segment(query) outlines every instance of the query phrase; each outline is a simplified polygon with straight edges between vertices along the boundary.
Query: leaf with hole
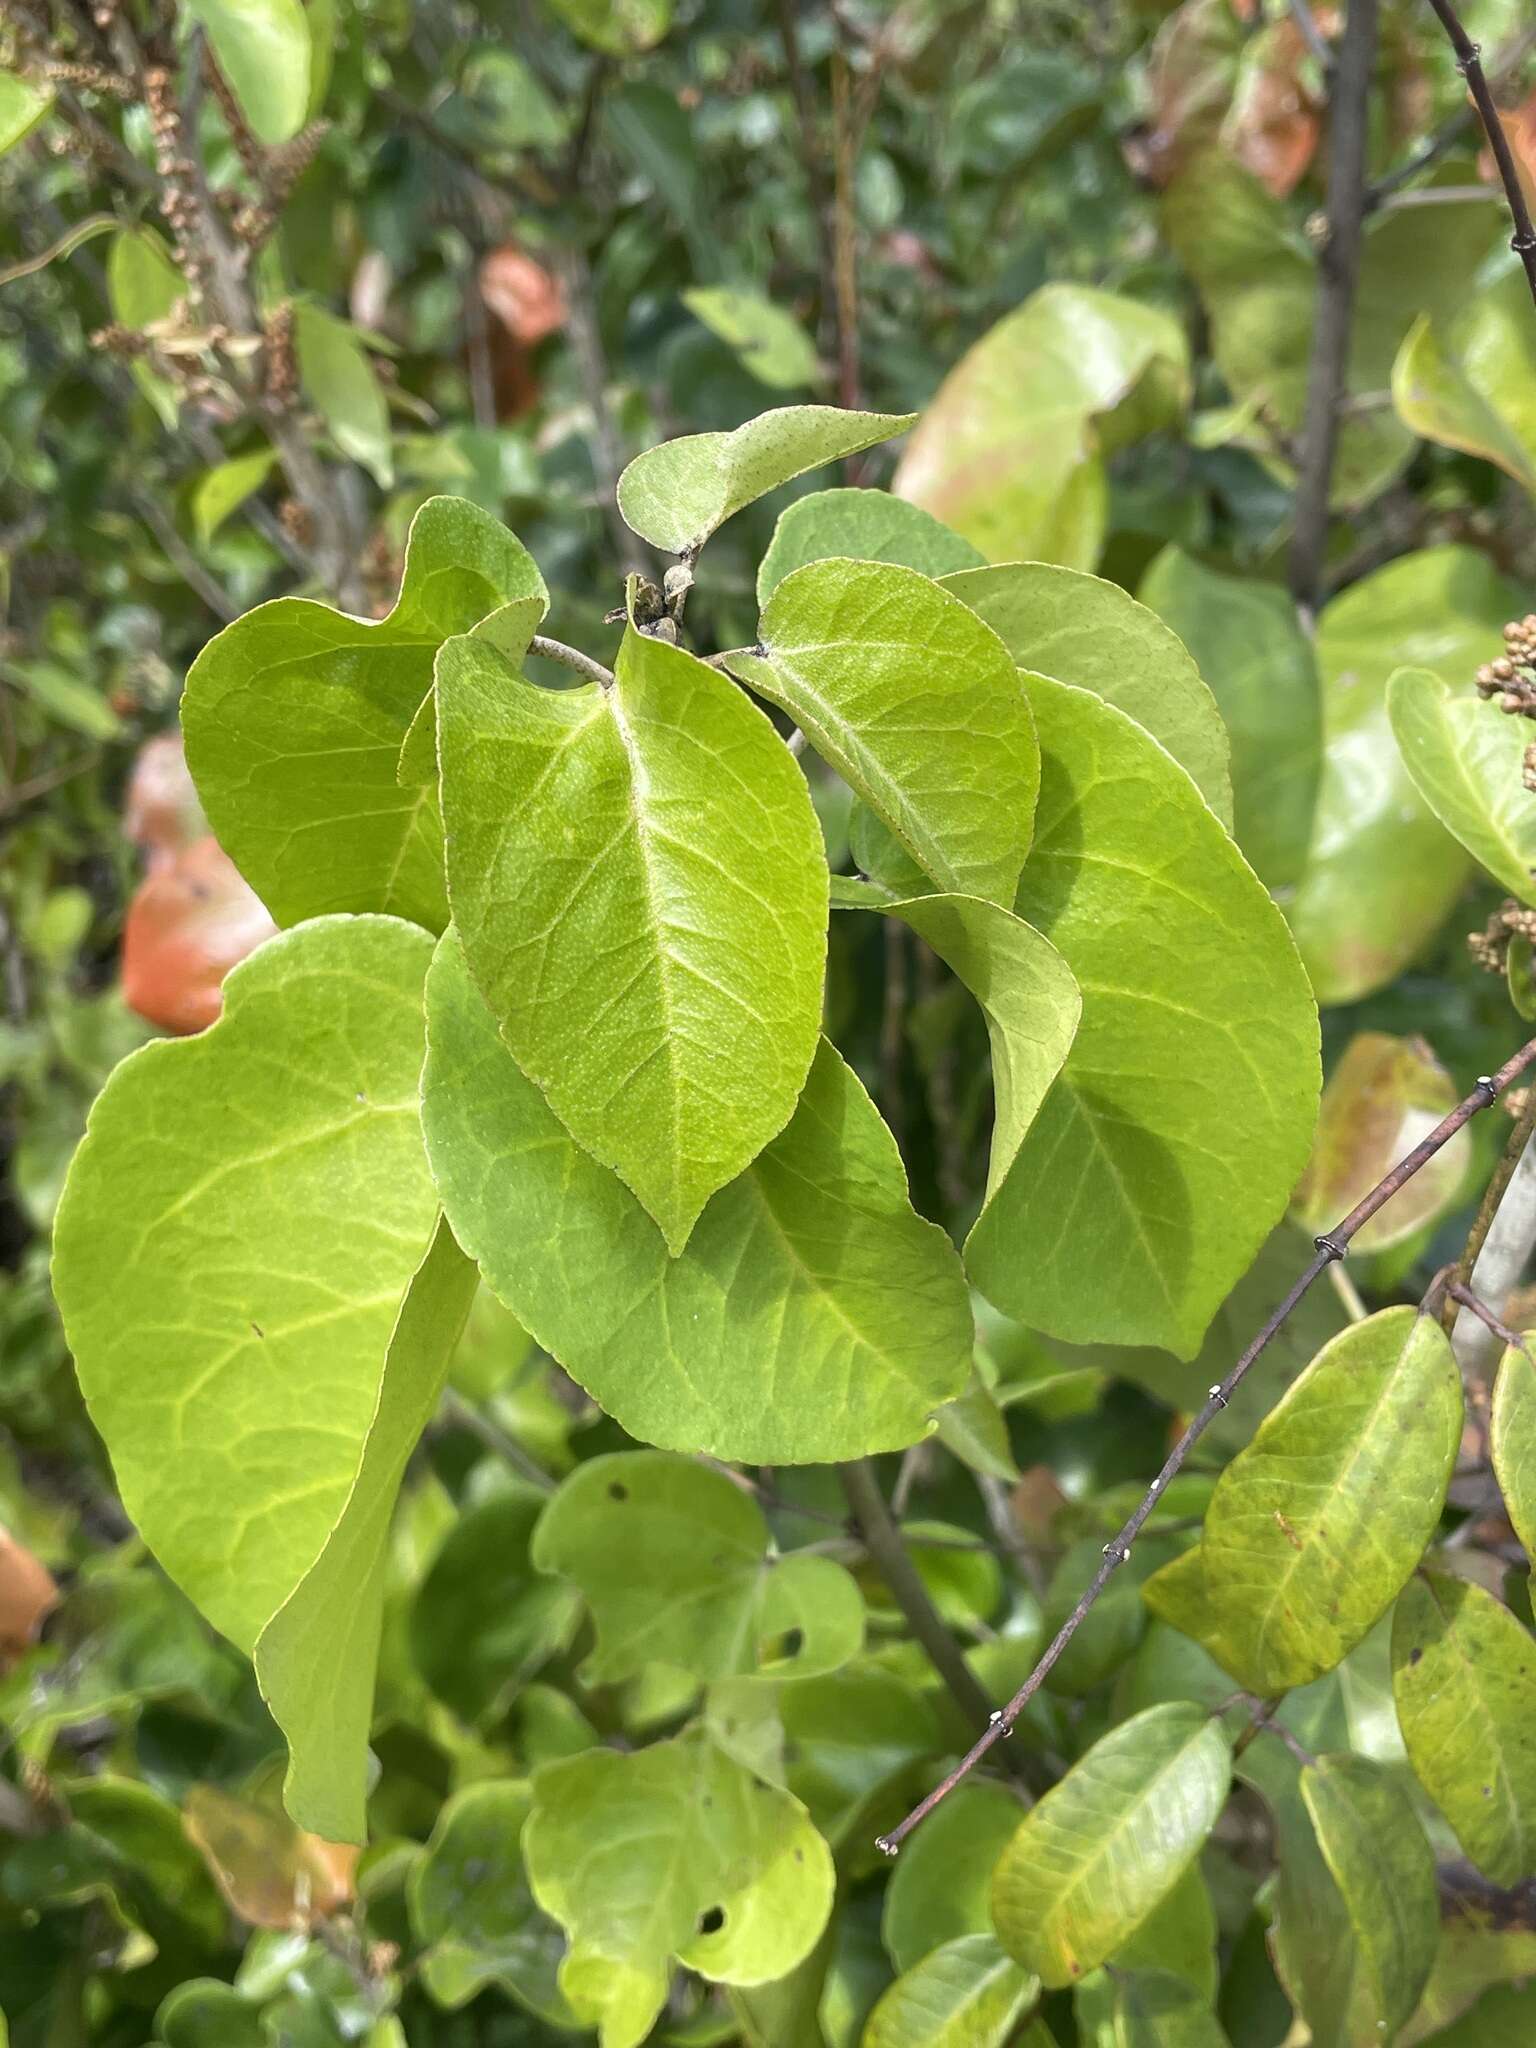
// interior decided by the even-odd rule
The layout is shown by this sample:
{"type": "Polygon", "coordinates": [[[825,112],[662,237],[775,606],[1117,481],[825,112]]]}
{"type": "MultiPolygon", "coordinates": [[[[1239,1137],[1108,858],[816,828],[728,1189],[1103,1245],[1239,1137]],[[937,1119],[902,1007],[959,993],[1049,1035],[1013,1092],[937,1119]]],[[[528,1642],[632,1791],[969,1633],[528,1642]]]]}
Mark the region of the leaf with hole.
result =
{"type": "Polygon", "coordinates": [[[1223,1638],[1219,1656],[1243,1686],[1264,1696],[1308,1683],[1334,1667],[1386,1610],[1408,1579],[1437,1526],[1464,1424],[1461,1381],[1448,1339],[1435,1318],[1398,1306],[1349,1327],[1326,1345],[1219,1479],[1205,1522],[1201,1550],[1212,1623],[1223,1638]]]}
{"type": "Polygon", "coordinates": [[[993,1886],[993,1917],[1005,1948],[1050,1987],[1068,1985],[1109,1959],[1167,1896],[1198,1854],[1225,1804],[1232,1766],[1227,1739],[1202,1708],[1178,1701],[1139,1713],[1105,1734],[1027,1814],[997,1866],[993,1886]]]}
{"type": "Polygon", "coordinates": [[[618,503],[626,523],[645,540],[668,552],[691,557],[723,522],[760,497],[804,473],[858,453],[906,430],[917,416],[857,412],[809,405],[771,410],[730,433],[696,433],[665,442],[633,459],[618,481],[618,503]]]}
{"type": "Polygon", "coordinates": [[[759,646],[729,655],[731,672],[792,715],[814,747],[866,801],[939,888],[1009,903],[1029,841],[1039,779],[1039,758],[1029,704],[1006,646],[972,611],[930,578],[899,565],[830,558],[795,570],[773,589],[761,614],[759,646]]]}
{"type": "Polygon", "coordinates": [[[757,573],[757,597],[760,608],[786,576],[812,562],[833,558],[896,563],[936,579],[953,572],[984,566],[984,558],[974,546],[919,507],[882,491],[857,488],[836,488],[807,495],[794,501],[780,516],[757,573]]]}
{"type": "Polygon", "coordinates": [[[542,1513],[532,1552],[537,1567],[575,1581],[592,1615],[598,1642],[582,1669],[588,1686],[620,1683],[656,1661],[671,1663],[709,1681],[729,1677],[799,1678],[832,1669],[858,1655],[863,1643],[864,1604],[850,1573],[828,1557],[771,1554],[768,1525],[754,1498],[722,1472],[661,1452],[629,1452],[589,1459],[566,1480],[542,1513]]]}
{"type": "Polygon", "coordinates": [[[511,1058],[451,936],[443,941],[429,981],[429,1055],[423,1083],[423,1115],[432,1165],[454,1233],[519,1320],[630,1434],[665,1448],[768,1463],[826,1462],[908,1444],[924,1436],[931,1410],[963,1389],[970,1367],[973,1322],[959,1263],[944,1233],[913,1214],[896,1146],[860,1084],[826,1040],[787,1129],[707,1205],[683,1253],[673,1260],[659,1229],[621,1182],[576,1146],[511,1058]]]}
{"type": "Polygon", "coordinates": [[[1392,1686],[1399,1721],[1413,1771],[1452,1826],[1465,1853],[1494,1884],[1510,1887],[1536,1872],[1536,1643],[1517,1617],[1479,1585],[1437,1572],[1413,1577],[1398,1598],[1393,1619],[1392,1686]]]}
{"type": "Polygon", "coordinates": [[[677,1255],[710,1197],[744,1170],[790,1119],[818,1044],[826,941],[827,874],[822,842],[803,775],[763,715],[720,673],[688,653],[630,629],[621,646],[613,682],[553,692],[530,684],[479,634],[447,642],[437,660],[436,687],[449,894],[466,961],[518,1064],[576,1140],[635,1193],[677,1255]]]}
{"type": "Polygon", "coordinates": [[[1231,829],[1233,802],[1229,742],[1215,698],[1183,645],[1160,620],[1116,585],[1077,570],[1041,563],[1016,562],[946,575],[942,582],[995,630],[1018,666],[1094,692],[1132,717],[1184,767],[1222,823],[1231,829]]]}
{"type": "Polygon", "coordinates": [[[359,620],[307,599],[283,598],[259,606],[212,639],[189,671],[182,707],[188,762],[215,835],[281,925],[336,910],[384,911],[439,931],[447,919],[440,812],[435,786],[400,786],[397,773],[403,742],[431,686],[432,663],[442,642],[518,599],[545,600],[544,584],[530,555],[498,523],[464,499],[429,500],[411,524],[398,603],[381,621],[359,620]]]}
{"type": "Polygon", "coordinates": [[[1463,687],[1453,691],[1436,674],[1424,669],[1400,669],[1389,679],[1387,699],[1393,737],[1421,798],[1441,823],[1502,887],[1529,905],[1536,903],[1536,800],[1522,778],[1530,728],[1527,722],[1463,687]]]}
{"type": "Polygon", "coordinates": [[[1068,1341],[1157,1345],[1185,1358],[1197,1350],[1209,1321],[1278,1219],[1308,1153],[1318,1089],[1317,1016],[1283,919],[1183,770],[1125,714],[1088,692],[1041,677],[1026,677],[1042,748],[1042,801],[1014,908],[1061,953],[1082,991],[1082,1017],[1064,1067],[1020,1145],[1010,1176],[1019,1198],[986,1211],[966,1245],[967,1267],[980,1290],[1007,1315],[1068,1341]]]}
{"type": "Polygon", "coordinates": [[[885,1990],[869,2017],[861,2037],[861,2048],[1006,2048],[1019,2023],[1039,1998],[1040,1980],[1009,1957],[990,1932],[965,1935],[932,1949],[885,1990]]]}
{"type": "Polygon", "coordinates": [[[603,1748],[545,1766],[535,1775],[533,1809],[524,1830],[523,1849],[534,1898],[566,1930],[570,1947],[560,1971],[560,1989],[583,2023],[600,2027],[602,2048],[639,2048],[665,2003],[675,1961],[713,1982],[753,1985],[783,1977],[810,1951],[826,1923],[835,1887],[831,1855],[797,1799],[751,1776],[695,1732],[625,1756],[603,1748]]]}
{"type": "MultiPolygon", "coordinates": [[[[1292,600],[1277,584],[1215,572],[1177,547],[1168,547],[1155,559],[1140,585],[1139,598],[1177,634],[1210,687],[1230,741],[1235,836],[1255,871],[1272,891],[1292,887],[1301,875],[1310,838],[1321,754],[1321,698],[1315,657],[1292,600]]],[[[1047,660],[1032,664],[1054,673],[1047,660]]]]}

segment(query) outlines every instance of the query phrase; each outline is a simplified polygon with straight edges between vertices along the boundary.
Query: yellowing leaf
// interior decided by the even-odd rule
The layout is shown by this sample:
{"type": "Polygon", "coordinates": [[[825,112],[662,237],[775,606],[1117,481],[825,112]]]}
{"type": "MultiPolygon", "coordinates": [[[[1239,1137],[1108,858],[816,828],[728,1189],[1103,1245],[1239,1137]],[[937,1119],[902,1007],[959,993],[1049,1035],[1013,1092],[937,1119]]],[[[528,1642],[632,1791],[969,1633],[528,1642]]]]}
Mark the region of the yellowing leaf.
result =
{"type": "MultiPolygon", "coordinates": [[[[1312,1158],[1293,1198],[1293,1217],[1312,1235],[1323,1232],[1344,1216],[1456,1105],[1461,1091],[1422,1039],[1400,1039],[1381,1032],[1360,1032],[1350,1040],[1324,1088],[1312,1158]]],[[[1410,1237],[1457,1199],[1471,1159],[1471,1135],[1463,1130],[1455,1135],[1355,1236],[1352,1247],[1361,1251],[1380,1250],[1410,1237]]]]}
{"type": "Polygon", "coordinates": [[[884,1992],[871,2014],[861,2038],[861,2048],[1001,2048],[1014,2038],[1015,2028],[1039,1997],[1039,1979],[1008,1957],[990,1933],[965,1935],[931,1951],[884,1992]]]}
{"type": "Polygon", "coordinates": [[[765,718],[725,677],[692,655],[630,629],[620,650],[615,682],[553,692],[530,685],[479,635],[449,641],[438,660],[436,685],[450,897],[466,960],[518,1064],[578,1142],[633,1190],[679,1253],[706,1202],[785,1127],[803,1085],[818,1041],[826,940],[827,866],[805,779],[765,718]]]}
{"type": "Polygon", "coordinates": [[[1170,1892],[1198,1854],[1227,1797],[1231,1766],[1227,1740],[1202,1707],[1180,1701],[1149,1709],[1110,1729],[1027,1814],[996,1867],[992,1915],[1007,1950],[1051,1988],[1070,1984],[1111,1957],[1170,1892]]]}
{"type": "Polygon", "coordinates": [[[906,449],[892,486],[897,494],[924,507],[976,545],[991,562],[1029,558],[1092,569],[1097,559],[1106,523],[1107,485],[1103,463],[1107,417],[1142,387],[1154,395],[1141,430],[1176,419],[1188,398],[1188,351],[1180,323],[1162,309],[1092,288],[1059,283],[1044,286],[981,338],[944,381],[906,449]]]}

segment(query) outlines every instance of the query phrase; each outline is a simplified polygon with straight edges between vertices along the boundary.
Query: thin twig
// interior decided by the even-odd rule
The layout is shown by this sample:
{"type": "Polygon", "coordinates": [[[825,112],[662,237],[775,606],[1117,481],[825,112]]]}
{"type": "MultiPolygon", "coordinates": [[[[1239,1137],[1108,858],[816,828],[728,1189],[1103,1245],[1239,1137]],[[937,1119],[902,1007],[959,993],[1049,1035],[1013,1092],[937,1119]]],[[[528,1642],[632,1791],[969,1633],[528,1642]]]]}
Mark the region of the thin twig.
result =
{"type": "Polygon", "coordinates": [[[576,671],[606,689],[614,687],[615,677],[611,671],[587,655],[561,641],[540,635],[534,635],[530,643],[530,652],[555,661],[576,671]]]}
{"type": "MultiPolygon", "coordinates": [[[[1475,108],[1468,103],[1459,109],[1438,127],[1410,158],[1375,182],[1367,192],[1367,213],[1373,211],[1450,151],[1459,141],[1475,118],[1475,108]]],[[[1521,66],[1536,44],[1536,29],[1528,29],[1499,57],[1491,84],[1495,91],[1521,66]]]]}
{"type": "Polygon", "coordinates": [[[130,497],[134,508],[154,535],[162,550],[192,591],[222,623],[230,623],[240,616],[241,608],[198,559],[182,538],[169,514],[151,490],[132,487],[130,497]]]}
{"type": "Polygon", "coordinates": [[[1447,1288],[1448,1298],[1464,1307],[1486,1328],[1506,1345],[1526,1350],[1526,1344],[1523,1336],[1499,1318],[1469,1287],[1453,1281],[1447,1288]]]}
{"type": "Polygon", "coordinates": [[[1293,597],[1309,616],[1317,611],[1328,534],[1330,495],[1347,371],[1365,206],[1369,92],[1377,40],[1377,0],[1351,0],[1330,95],[1329,170],[1325,240],[1319,258],[1317,303],[1300,448],[1289,577],[1293,597]]]}
{"type": "Polygon", "coordinates": [[[1307,0],[1290,0],[1290,13],[1309,51],[1321,67],[1326,80],[1334,68],[1335,56],[1333,47],[1323,35],[1307,0]]]}
{"type": "Polygon", "coordinates": [[[1534,302],[1536,298],[1536,233],[1513,153],[1481,62],[1480,46],[1470,40],[1451,0],[1429,0],[1446,33],[1474,101],[1499,172],[1515,230],[1510,244],[1522,260],[1534,302]]]}
{"type": "Polygon", "coordinates": [[[967,1721],[985,1727],[990,1718],[990,1702],[933,1605],[887,1509],[871,1459],[860,1459],[838,1465],[839,1477],[865,1545],[913,1633],[967,1721]]]}
{"type": "Polygon", "coordinates": [[[554,1493],[559,1483],[531,1457],[512,1436],[451,1387],[444,1390],[440,1405],[444,1420],[472,1434],[528,1483],[544,1493],[554,1493]]]}
{"type": "Polygon", "coordinates": [[[1536,1058],[1536,1039],[1532,1039],[1493,1075],[1481,1077],[1474,1089],[1371,1190],[1339,1224],[1316,1240],[1315,1254],[1224,1379],[1213,1386],[1118,1535],[1105,1548],[1098,1572],[1027,1678],[971,1749],[940,1782],[877,1846],[887,1855],[895,1855],[906,1838],[1013,1727],[1105,1589],[1115,1570],[1129,1558],[1133,1544],[1166,1488],[1214,1418],[1227,1405],[1251,1367],[1325,1268],[1344,1256],[1354,1235],[1475,1115],[1492,1103],[1536,1058]]]}

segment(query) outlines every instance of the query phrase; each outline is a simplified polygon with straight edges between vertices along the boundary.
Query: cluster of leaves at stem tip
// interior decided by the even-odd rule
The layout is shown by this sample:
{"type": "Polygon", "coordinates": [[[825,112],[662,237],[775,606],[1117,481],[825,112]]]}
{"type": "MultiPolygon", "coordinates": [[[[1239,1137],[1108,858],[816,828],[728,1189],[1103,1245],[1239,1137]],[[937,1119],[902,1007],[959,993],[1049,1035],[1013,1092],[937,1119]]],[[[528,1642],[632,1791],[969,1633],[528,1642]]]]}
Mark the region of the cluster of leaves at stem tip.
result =
{"type": "MultiPolygon", "coordinates": [[[[1154,1344],[1186,1359],[1282,1214],[1308,1156],[1319,1094],[1318,1013],[1285,920],[1231,838],[1227,739],[1209,691],[1175,637],[1114,588],[1064,567],[985,564],[926,511],[863,491],[812,492],[784,514],[761,569],[756,643],[706,660],[682,646],[678,616],[710,533],[755,496],[912,423],[805,406],[660,446],[630,465],[619,501],[636,533],[688,565],[663,596],[632,581],[614,670],[553,687],[523,674],[548,602],[538,567],[514,537],[464,501],[430,501],[412,526],[398,603],[376,623],[284,598],[230,625],[193,665],[182,711],[189,762],[211,823],[283,930],[231,974],[219,1023],[127,1059],[95,1105],[57,1217],[55,1283],[85,1394],[134,1521],[168,1573],[253,1664],[288,1749],[288,1810],[321,1837],[361,1840],[390,1508],[480,1281],[643,1450],[584,1462],[538,1513],[531,1558],[591,1614],[593,1680],[633,1680],[657,1658],[708,1684],[703,1717],[635,1755],[590,1747],[448,1806],[439,1832],[500,1838],[561,1957],[549,2007],[626,2048],[651,2028],[677,1963],[738,1990],[788,1980],[818,1943],[834,1896],[832,1848],[752,1733],[858,1652],[865,1599],[836,1555],[775,1555],[759,1503],[709,1460],[778,1468],[858,1459],[946,1432],[986,1471],[998,1413],[976,1366],[974,1297],[1071,1344],[1154,1344]],[[983,1196],[961,1246],[913,1210],[896,1141],[823,1027],[828,909],[915,932],[977,1001],[990,1045],[995,1114],[983,1196]],[[830,875],[810,788],[784,722],[854,791],[859,876],[830,875]]],[[[1435,1529],[1462,1426],[1461,1384],[1440,1324],[1409,1309],[1380,1313],[1329,1343],[1217,1484],[1193,1548],[1152,1535],[1146,1603],[1187,1637],[1199,1670],[1110,1730],[1028,1814],[991,1778],[955,1801],[997,1866],[948,1941],[920,1955],[901,1999],[987,2000],[1006,2023],[1144,1942],[1146,1975],[1102,1980],[1102,2000],[1199,2010],[1199,1991],[1164,1970],[1154,1929],[1189,1907],[1194,1861],[1228,1801],[1235,1731],[1211,1685],[1272,1699],[1330,1673],[1397,1601],[1398,1692],[1416,1768],[1471,1854],[1503,1881],[1526,1872],[1533,1738],[1512,1723],[1519,1625],[1476,1586],[1410,1577],[1435,1529]],[[1450,1666],[1513,1756],[1497,1798],[1470,1798],[1435,1669],[1450,1666]]],[[[1401,1784],[1366,1757],[1322,1755],[1285,1784],[1261,1747],[1241,1767],[1283,1816],[1306,1811],[1360,1947],[1359,1996],[1394,2029],[1423,1990],[1434,1942],[1380,1954],[1381,1921],[1435,1915],[1432,1856],[1401,1784]],[[1402,1897],[1380,1904],[1382,1854],[1402,1897]]],[[[1505,1407],[1536,1396],[1519,1353],[1505,1407]]]]}

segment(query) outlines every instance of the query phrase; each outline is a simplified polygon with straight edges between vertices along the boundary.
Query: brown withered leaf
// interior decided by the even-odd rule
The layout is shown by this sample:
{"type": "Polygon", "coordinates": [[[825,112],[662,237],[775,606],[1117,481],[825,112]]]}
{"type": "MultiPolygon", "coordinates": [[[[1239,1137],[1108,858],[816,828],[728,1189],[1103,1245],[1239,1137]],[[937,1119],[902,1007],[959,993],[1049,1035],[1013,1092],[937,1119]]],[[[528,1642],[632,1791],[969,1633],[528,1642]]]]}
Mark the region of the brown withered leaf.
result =
{"type": "Polygon", "coordinates": [[[157,854],[129,904],[122,941],[121,976],[124,1000],[137,1014],[166,1031],[185,1034],[206,1029],[220,1014],[222,982],[227,971],[277,931],[270,915],[211,834],[205,834],[182,848],[157,854]]]}
{"type": "Polygon", "coordinates": [[[49,1569],[24,1545],[0,1527],[0,1673],[5,1670],[36,1641],[43,1620],[58,1605],[59,1589],[49,1569]]]}
{"type": "Polygon", "coordinates": [[[218,1886],[235,1914],[252,1926],[275,1929],[311,1926],[348,1906],[355,1897],[355,1871],[360,1851],[356,1846],[333,1844],[300,1830],[280,1809],[232,1795],[211,1784],[194,1784],[187,1793],[183,1808],[183,1830],[203,1855],[218,1886]]]}
{"type": "Polygon", "coordinates": [[[207,832],[207,822],[186,765],[180,731],[152,737],[139,749],[125,795],[122,829],[126,838],[145,852],[149,868],[169,860],[207,832]]]}
{"type": "Polygon", "coordinates": [[[513,338],[525,346],[532,346],[563,326],[567,316],[565,297],[559,280],[533,258],[510,242],[488,252],[479,264],[480,292],[487,308],[513,338]]]}
{"type": "Polygon", "coordinates": [[[1272,23],[1249,41],[1238,68],[1233,99],[1220,130],[1220,139],[1238,161],[1276,197],[1284,197],[1294,190],[1316,154],[1322,130],[1322,105],[1311,97],[1307,84],[1308,54],[1304,36],[1289,15],[1272,23]]]}
{"type": "MultiPolygon", "coordinates": [[[[1456,1104],[1460,1090],[1424,1040],[1368,1031],[1354,1036],[1325,1085],[1311,1160],[1292,1200],[1293,1217],[1310,1233],[1324,1232],[1339,1220],[1456,1104]]],[[[1437,1216],[1457,1198],[1468,1169],[1472,1137],[1463,1129],[1354,1236],[1355,1248],[1375,1252],[1404,1240],[1437,1216]]]]}
{"type": "MultiPolygon", "coordinates": [[[[1536,91],[1515,108],[1500,111],[1500,121],[1506,135],[1528,206],[1536,213],[1536,91]]],[[[1479,158],[1479,172],[1486,181],[1495,182],[1499,176],[1491,150],[1484,149],[1479,158]]]]}

